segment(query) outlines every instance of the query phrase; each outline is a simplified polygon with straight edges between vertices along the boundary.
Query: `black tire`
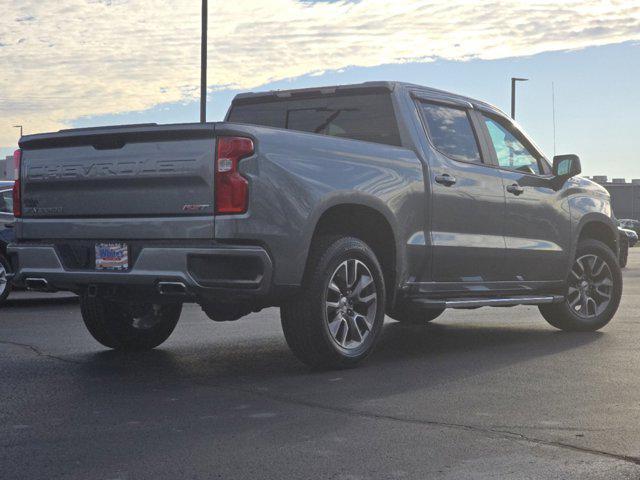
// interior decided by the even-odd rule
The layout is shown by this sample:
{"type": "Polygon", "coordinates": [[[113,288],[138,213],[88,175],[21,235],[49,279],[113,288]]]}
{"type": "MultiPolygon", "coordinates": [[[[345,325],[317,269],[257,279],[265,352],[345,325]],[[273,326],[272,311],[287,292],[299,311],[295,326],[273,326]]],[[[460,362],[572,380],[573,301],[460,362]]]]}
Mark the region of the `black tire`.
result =
{"type": "Polygon", "coordinates": [[[7,278],[7,274],[11,271],[9,264],[6,258],[0,253],[0,305],[7,299],[10,293],[12,288],[10,283],[7,278]]]}
{"type": "MultiPolygon", "coordinates": [[[[541,305],[538,308],[549,324],[559,329],[567,331],[595,331],[605,326],[612,319],[618,308],[622,292],[622,277],[617,258],[610,248],[601,242],[589,239],[580,242],[577,247],[575,263],[581,258],[595,256],[603,261],[610,271],[612,286],[606,291],[610,298],[607,304],[602,306],[602,311],[589,317],[581,316],[575,309],[570,306],[571,295],[569,286],[571,282],[570,278],[567,279],[567,299],[561,303],[541,305]]],[[[597,295],[601,298],[596,290],[592,295],[597,295]]],[[[574,272],[575,262],[571,267],[574,272]]],[[[574,293],[580,290],[574,289],[574,293]]]]}
{"type": "Polygon", "coordinates": [[[414,307],[410,305],[400,304],[390,316],[392,318],[400,323],[412,325],[423,325],[439,317],[445,310],[444,308],[434,309],[422,309],[414,307]]]}
{"type": "Polygon", "coordinates": [[[621,268],[625,268],[627,266],[628,260],[629,248],[629,244],[628,240],[625,235],[625,239],[620,238],[620,247],[619,264],[621,268]]]}
{"type": "Polygon", "coordinates": [[[375,346],[384,321],[386,296],[384,278],[380,264],[375,254],[367,244],[357,238],[332,236],[319,238],[312,247],[302,292],[297,296],[281,306],[281,323],[287,343],[297,358],[313,368],[343,368],[353,366],[369,355],[375,346]],[[355,267],[354,291],[350,291],[349,282],[343,283],[340,279],[342,270],[347,278],[349,269],[355,267]],[[377,295],[373,302],[359,304],[350,298],[361,298],[365,289],[368,296],[377,295]],[[342,311],[348,306],[332,307],[328,304],[336,300],[336,305],[349,300],[352,310],[342,311]],[[367,286],[356,294],[357,285],[369,282],[367,286]],[[338,326],[334,334],[330,330],[330,324],[338,326]],[[360,313],[364,308],[368,308],[366,316],[360,313]],[[358,277],[358,268],[363,277],[358,277]],[[335,287],[341,283],[339,291],[335,287]],[[369,321],[363,324],[365,317],[369,321]],[[330,316],[335,320],[331,323],[330,316]],[[358,345],[358,335],[361,341],[358,345]]]}
{"type": "Polygon", "coordinates": [[[84,323],[91,335],[101,344],[112,349],[128,351],[140,351],[153,349],[163,343],[172,333],[179,319],[182,308],[182,304],[153,305],[149,304],[141,305],[128,305],[97,297],[91,297],[83,296],[81,300],[81,312],[84,323]]]}

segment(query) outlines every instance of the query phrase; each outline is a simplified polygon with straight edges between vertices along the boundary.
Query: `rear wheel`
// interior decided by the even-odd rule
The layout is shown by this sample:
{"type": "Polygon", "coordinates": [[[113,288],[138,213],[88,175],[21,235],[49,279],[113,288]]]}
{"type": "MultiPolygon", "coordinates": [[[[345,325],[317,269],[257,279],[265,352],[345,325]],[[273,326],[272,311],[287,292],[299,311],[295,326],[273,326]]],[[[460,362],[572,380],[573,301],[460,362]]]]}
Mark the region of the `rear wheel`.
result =
{"type": "Polygon", "coordinates": [[[354,237],[326,237],[320,239],[312,249],[309,267],[301,294],[281,307],[281,321],[286,340],[295,355],[303,362],[313,367],[346,367],[354,365],[370,354],[374,347],[383,324],[385,307],[385,287],[381,268],[375,254],[367,244],[354,237]]]}
{"type": "Polygon", "coordinates": [[[182,308],[181,304],[158,305],[154,304],[124,304],[97,297],[85,297],[81,298],[81,311],[84,322],[91,335],[101,344],[112,349],[133,351],[148,350],[160,345],[171,335],[179,319],[182,308]]]}
{"type": "Polygon", "coordinates": [[[2,304],[7,298],[11,290],[11,285],[8,280],[8,275],[10,271],[8,262],[4,256],[0,253],[0,304],[2,304]]]}
{"type": "Polygon", "coordinates": [[[556,304],[541,305],[539,309],[544,317],[549,323],[557,328],[568,331],[594,331],[603,327],[612,319],[618,308],[622,292],[622,277],[619,265],[615,255],[605,244],[595,240],[586,240],[580,242],[577,248],[576,258],[567,280],[567,294],[564,302],[556,304]]]}

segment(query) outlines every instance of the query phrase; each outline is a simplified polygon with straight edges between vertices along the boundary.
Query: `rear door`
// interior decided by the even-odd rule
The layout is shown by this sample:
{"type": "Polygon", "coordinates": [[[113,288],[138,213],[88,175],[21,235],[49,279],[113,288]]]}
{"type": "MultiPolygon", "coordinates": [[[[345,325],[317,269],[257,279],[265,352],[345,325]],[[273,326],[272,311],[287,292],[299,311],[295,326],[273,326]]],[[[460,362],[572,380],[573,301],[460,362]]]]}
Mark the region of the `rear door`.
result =
{"type": "Polygon", "coordinates": [[[431,201],[432,280],[436,282],[435,289],[452,291],[478,291],[490,288],[486,283],[500,280],[501,266],[505,256],[504,229],[504,203],[505,199],[500,172],[489,163],[489,159],[483,156],[478,136],[470,115],[469,105],[453,104],[422,100],[417,103],[432,149],[429,162],[431,201]]]}
{"type": "Polygon", "coordinates": [[[523,282],[558,281],[564,279],[568,265],[568,255],[570,250],[571,228],[569,207],[563,200],[563,191],[553,180],[550,168],[542,155],[535,147],[510,120],[484,112],[480,117],[485,128],[491,153],[500,169],[506,195],[505,240],[506,247],[505,274],[508,281],[523,282]]]}

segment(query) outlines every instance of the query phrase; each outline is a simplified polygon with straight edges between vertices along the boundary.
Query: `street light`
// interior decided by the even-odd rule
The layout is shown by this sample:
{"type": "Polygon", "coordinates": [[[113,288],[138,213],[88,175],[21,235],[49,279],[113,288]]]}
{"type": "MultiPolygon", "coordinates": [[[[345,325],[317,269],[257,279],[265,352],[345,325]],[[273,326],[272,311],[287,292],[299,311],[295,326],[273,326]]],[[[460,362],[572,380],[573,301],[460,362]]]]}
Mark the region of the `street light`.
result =
{"type": "Polygon", "coordinates": [[[524,78],[511,77],[511,118],[515,120],[516,90],[516,82],[520,81],[523,82],[528,81],[528,79],[524,78]]]}
{"type": "Polygon", "coordinates": [[[208,0],[202,0],[202,25],[201,48],[201,88],[200,111],[200,123],[206,123],[206,107],[207,85],[207,34],[208,12],[208,0]]]}
{"type": "Polygon", "coordinates": [[[23,126],[21,125],[15,125],[12,127],[17,128],[21,129],[20,130],[20,137],[24,136],[23,135],[23,126]]]}

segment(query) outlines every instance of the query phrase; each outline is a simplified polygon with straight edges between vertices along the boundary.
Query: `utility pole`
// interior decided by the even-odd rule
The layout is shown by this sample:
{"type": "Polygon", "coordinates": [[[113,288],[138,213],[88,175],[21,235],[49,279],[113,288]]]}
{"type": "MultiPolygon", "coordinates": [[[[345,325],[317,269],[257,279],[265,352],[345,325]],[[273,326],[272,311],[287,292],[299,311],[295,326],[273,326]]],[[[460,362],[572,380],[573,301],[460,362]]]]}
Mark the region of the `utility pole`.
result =
{"type": "Polygon", "coordinates": [[[553,131],[553,147],[554,157],[556,154],[556,119],[555,98],[555,86],[553,81],[552,83],[552,109],[553,131]]]}
{"type": "Polygon", "coordinates": [[[528,81],[528,79],[524,78],[511,77],[511,119],[515,119],[516,96],[516,82],[521,81],[521,82],[528,81]]]}
{"type": "Polygon", "coordinates": [[[205,124],[206,120],[207,89],[207,39],[208,17],[208,0],[202,0],[202,24],[201,47],[201,88],[200,111],[200,122],[205,124]]]}
{"type": "Polygon", "coordinates": [[[23,126],[21,125],[15,125],[12,127],[17,128],[21,129],[20,130],[20,137],[24,136],[23,135],[23,126]]]}

